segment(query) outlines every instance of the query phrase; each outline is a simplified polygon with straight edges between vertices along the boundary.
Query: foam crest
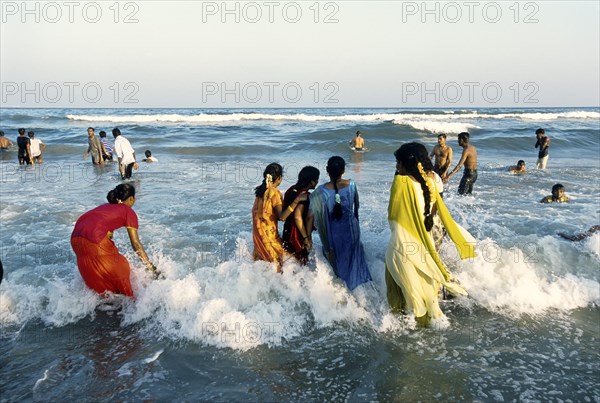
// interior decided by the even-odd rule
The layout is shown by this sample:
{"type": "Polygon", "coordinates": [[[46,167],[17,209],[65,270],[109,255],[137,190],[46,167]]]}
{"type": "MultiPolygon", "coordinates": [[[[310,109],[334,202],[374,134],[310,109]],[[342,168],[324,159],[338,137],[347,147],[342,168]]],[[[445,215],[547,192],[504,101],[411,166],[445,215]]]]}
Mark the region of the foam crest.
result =
{"type": "Polygon", "coordinates": [[[400,119],[392,121],[394,124],[403,125],[407,125],[412,127],[418,130],[425,131],[433,133],[459,133],[468,131],[470,129],[476,129],[481,127],[472,124],[459,122],[447,122],[423,120],[424,121],[408,120],[400,119]]]}
{"type": "Polygon", "coordinates": [[[600,119],[600,112],[588,111],[518,113],[503,113],[493,114],[479,113],[471,111],[455,113],[450,111],[445,111],[441,113],[386,113],[364,114],[351,114],[335,116],[329,115],[305,114],[301,113],[295,114],[244,113],[207,114],[203,113],[191,115],[177,114],[146,114],[124,115],[80,115],[70,114],[66,116],[68,120],[90,122],[159,124],[164,123],[195,124],[215,124],[229,122],[260,121],[260,120],[277,121],[326,122],[369,122],[396,121],[400,124],[411,124],[402,122],[422,121],[429,122],[439,121],[444,122],[455,120],[509,119],[542,120],[570,119],[574,120],[583,119],[600,119]]]}
{"type": "MultiPolygon", "coordinates": [[[[530,263],[528,255],[518,248],[514,248],[510,251],[500,248],[492,241],[488,239],[478,243],[478,257],[465,264],[468,268],[458,271],[457,277],[463,286],[468,290],[470,298],[473,302],[495,312],[516,316],[523,314],[540,314],[549,309],[570,310],[600,303],[600,291],[599,282],[568,273],[561,275],[547,272],[543,267],[539,267],[534,261],[530,263]],[[491,254],[485,252],[492,249],[499,251],[491,254]]],[[[469,304],[469,300],[462,300],[465,304],[469,304]]]]}

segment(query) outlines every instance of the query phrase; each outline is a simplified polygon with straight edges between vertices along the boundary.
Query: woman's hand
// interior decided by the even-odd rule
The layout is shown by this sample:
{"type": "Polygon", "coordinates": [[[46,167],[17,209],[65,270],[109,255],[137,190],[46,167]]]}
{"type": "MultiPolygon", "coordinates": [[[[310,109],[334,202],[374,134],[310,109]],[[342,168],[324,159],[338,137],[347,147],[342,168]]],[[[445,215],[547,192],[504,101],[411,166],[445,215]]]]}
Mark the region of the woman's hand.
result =
{"type": "Polygon", "coordinates": [[[311,241],[310,237],[305,237],[303,240],[303,247],[308,251],[312,250],[312,239],[311,241]]]}

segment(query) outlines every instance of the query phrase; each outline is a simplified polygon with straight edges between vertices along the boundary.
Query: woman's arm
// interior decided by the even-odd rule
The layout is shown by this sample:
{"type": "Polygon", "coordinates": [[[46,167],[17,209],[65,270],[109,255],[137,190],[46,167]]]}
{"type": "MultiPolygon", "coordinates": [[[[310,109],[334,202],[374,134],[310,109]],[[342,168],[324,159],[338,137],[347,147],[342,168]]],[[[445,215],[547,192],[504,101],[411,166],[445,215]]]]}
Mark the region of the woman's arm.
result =
{"type": "Polygon", "coordinates": [[[278,205],[274,208],[277,215],[281,221],[285,221],[294,211],[300,202],[307,200],[308,196],[306,192],[303,192],[298,195],[290,205],[286,209],[282,209],[282,205],[278,205]]]}
{"type": "Polygon", "coordinates": [[[127,229],[132,247],[146,266],[146,269],[153,272],[156,272],[156,268],[150,261],[146,253],[144,248],[139,239],[138,232],[137,228],[127,227],[127,229]]]}
{"type": "Polygon", "coordinates": [[[308,229],[311,228],[312,230],[312,219],[309,227],[308,221],[305,226],[304,215],[305,205],[301,204],[297,206],[294,212],[294,220],[297,228],[302,239],[302,245],[309,251],[312,247],[312,243],[310,235],[311,231],[308,229]]]}

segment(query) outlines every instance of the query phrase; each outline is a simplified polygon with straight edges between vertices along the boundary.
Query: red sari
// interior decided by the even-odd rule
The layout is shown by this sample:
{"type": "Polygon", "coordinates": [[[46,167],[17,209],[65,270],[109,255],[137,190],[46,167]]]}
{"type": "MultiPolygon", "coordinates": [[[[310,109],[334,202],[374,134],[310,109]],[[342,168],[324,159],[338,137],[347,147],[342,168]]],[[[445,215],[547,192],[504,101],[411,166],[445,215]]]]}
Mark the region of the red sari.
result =
{"type": "Polygon", "coordinates": [[[71,237],[71,244],[77,258],[78,269],[86,285],[100,294],[108,291],[132,297],[133,293],[130,280],[130,267],[126,258],[120,254],[113,242],[106,234],[122,227],[138,228],[138,218],[132,208],[124,204],[104,204],[82,215],[77,221],[71,237]]]}

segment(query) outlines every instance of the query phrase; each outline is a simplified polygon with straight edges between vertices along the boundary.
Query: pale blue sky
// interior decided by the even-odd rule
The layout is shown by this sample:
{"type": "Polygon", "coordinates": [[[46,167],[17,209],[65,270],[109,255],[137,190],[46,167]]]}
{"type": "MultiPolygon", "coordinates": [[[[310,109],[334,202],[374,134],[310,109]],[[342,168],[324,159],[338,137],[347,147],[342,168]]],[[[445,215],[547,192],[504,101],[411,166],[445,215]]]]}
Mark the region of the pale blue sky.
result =
{"type": "Polygon", "coordinates": [[[340,1],[336,2],[227,2],[173,1],[97,2],[80,1],[72,10],[62,2],[27,2],[28,14],[20,2],[1,1],[0,68],[3,106],[40,107],[437,107],[503,107],[598,106],[600,90],[599,22],[600,10],[599,1],[575,2],[549,1],[525,2],[393,2],[340,1]],[[126,16],[138,22],[123,23],[126,16]],[[233,12],[227,15],[223,3],[233,12]]]}

